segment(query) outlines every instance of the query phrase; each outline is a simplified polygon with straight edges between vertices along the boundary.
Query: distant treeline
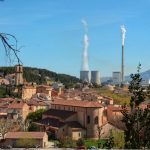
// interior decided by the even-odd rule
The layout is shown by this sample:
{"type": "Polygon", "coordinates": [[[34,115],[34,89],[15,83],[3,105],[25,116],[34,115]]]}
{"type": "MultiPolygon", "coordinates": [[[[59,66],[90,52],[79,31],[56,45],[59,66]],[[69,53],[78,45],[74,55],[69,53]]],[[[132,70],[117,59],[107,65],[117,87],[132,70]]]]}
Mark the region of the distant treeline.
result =
{"type": "MultiPolygon", "coordinates": [[[[76,77],[64,74],[58,74],[54,72],[50,71],[46,69],[42,69],[29,67],[23,67],[23,75],[27,82],[36,82],[38,84],[43,84],[47,83],[48,79],[50,81],[55,81],[63,83],[66,87],[70,87],[75,84],[81,81],[77,78],[76,77]]],[[[5,75],[15,73],[15,67],[0,67],[0,72],[3,72],[4,74],[5,75]]]]}

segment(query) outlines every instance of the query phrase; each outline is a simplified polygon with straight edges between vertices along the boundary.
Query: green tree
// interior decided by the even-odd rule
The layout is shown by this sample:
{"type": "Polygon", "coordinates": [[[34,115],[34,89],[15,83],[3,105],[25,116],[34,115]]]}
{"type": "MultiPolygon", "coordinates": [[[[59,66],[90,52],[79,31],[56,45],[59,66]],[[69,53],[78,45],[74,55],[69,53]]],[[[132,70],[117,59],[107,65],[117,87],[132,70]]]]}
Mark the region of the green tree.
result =
{"type": "Polygon", "coordinates": [[[124,138],[124,132],[115,130],[112,130],[112,135],[114,139],[114,148],[118,148],[121,149],[119,148],[124,148],[125,141],[124,138]]]}
{"type": "Polygon", "coordinates": [[[28,131],[40,131],[40,129],[36,124],[32,123],[31,123],[28,128],[28,131]]]}
{"type": "Polygon", "coordinates": [[[126,106],[125,105],[122,112],[123,116],[123,121],[125,124],[126,129],[125,130],[125,148],[131,149],[135,149],[150,148],[150,129],[149,125],[150,121],[150,111],[148,108],[144,109],[142,109],[141,110],[140,105],[145,99],[145,94],[141,85],[142,78],[140,76],[140,69],[141,65],[139,63],[138,69],[136,74],[131,74],[131,80],[129,88],[130,93],[132,94],[130,102],[130,109],[126,108],[126,106]]]}
{"type": "Polygon", "coordinates": [[[62,136],[59,140],[59,146],[58,144],[59,147],[68,148],[75,148],[75,143],[70,137],[66,136],[62,136]]]}
{"type": "Polygon", "coordinates": [[[77,140],[76,144],[78,147],[86,145],[85,144],[85,142],[83,138],[81,138],[77,140]]]}
{"type": "Polygon", "coordinates": [[[47,110],[45,109],[40,109],[36,111],[28,114],[27,119],[28,120],[30,120],[30,122],[37,121],[42,119],[42,114],[47,110]]]}
{"type": "Polygon", "coordinates": [[[111,129],[109,139],[107,139],[103,146],[105,149],[112,149],[114,146],[114,138],[112,132],[112,131],[111,129]]]}

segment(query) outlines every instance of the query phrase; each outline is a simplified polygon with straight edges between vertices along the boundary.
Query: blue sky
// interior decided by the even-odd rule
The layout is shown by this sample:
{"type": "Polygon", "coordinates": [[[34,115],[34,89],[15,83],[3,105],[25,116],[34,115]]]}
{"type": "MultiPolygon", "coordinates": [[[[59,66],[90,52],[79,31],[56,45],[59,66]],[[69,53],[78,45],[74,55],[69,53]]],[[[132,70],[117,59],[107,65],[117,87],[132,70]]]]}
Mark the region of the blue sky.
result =
{"type": "MultiPolygon", "coordinates": [[[[18,45],[23,46],[19,55],[22,61],[25,66],[30,66],[44,68],[60,73],[65,73],[79,77],[79,72],[81,68],[83,45],[83,40],[84,30],[81,21],[84,17],[88,24],[88,33],[90,45],[89,46],[89,64],[90,70],[99,70],[102,76],[111,76],[112,71],[120,71],[121,65],[121,34],[120,27],[123,23],[126,27],[125,52],[125,74],[134,73],[139,62],[141,62],[143,71],[150,69],[149,57],[150,55],[150,46],[149,42],[150,38],[150,1],[148,0],[4,0],[2,3],[0,0],[0,32],[6,32],[15,35],[18,41],[18,45]]],[[[1,48],[0,55],[0,66],[8,65],[1,44],[0,47],[1,48]]]]}

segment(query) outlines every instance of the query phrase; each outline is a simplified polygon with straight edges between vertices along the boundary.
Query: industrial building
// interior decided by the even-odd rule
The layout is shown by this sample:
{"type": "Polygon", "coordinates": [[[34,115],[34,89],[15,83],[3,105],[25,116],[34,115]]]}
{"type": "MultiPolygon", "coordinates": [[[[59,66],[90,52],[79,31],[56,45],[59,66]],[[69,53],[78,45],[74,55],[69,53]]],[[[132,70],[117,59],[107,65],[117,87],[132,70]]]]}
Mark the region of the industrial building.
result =
{"type": "Polygon", "coordinates": [[[100,77],[100,72],[98,71],[91,71],[91,83],[99,85],[101,84],[100,77]]]}
{"type": "Polygon", "coordinates": [[[114,85],[119,84],[121,83],[121,72],[113,72],[112,75],[113,84],[116,84],[114,85]]]}
{"type": "Polygon", "coordinates": [[[85,81],[89,83],[90,83],[90,78],[91,76],[90,71],[80,71],[80,79],[84,82],[85,81]]]}

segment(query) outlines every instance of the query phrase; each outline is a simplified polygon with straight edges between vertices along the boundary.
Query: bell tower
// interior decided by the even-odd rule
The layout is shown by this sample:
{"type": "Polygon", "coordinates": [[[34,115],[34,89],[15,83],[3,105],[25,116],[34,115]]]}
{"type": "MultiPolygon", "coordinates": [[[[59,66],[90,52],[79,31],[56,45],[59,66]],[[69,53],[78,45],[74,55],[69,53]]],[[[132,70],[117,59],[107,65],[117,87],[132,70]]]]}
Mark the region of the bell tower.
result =
{"type": "Polygon", "coordinates": [[[23,85],[23,66],[19,64],[18,63],[15,67],[15,85],[23,85]]]}

